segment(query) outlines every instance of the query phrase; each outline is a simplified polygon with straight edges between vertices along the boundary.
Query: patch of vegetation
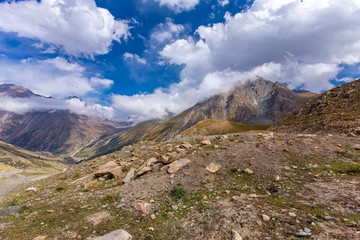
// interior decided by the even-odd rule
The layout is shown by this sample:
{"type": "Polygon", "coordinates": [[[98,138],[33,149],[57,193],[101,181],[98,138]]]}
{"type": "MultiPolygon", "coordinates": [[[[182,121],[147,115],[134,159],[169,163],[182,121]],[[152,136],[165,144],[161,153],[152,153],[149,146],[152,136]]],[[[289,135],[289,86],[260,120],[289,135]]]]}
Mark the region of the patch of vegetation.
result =
{"type": "Polygon", "coordinates": [[[355,175],[360,175],[360,164],[351,163],[341,162],[336,162],[338,163],[334,163],[331,167],[331,170],[336,173],[342,174],[355,175]]]}
{"type": "Polygon", "coordinates": [[[184,188],[180,187],[175,187],[171,190],[170,195],[173,199],[177,199],[178,200],[183,199],[186,195],[186,190],[184,188]]]}
{"type": "Polygon", "coordinates": [[[101,203],[104,204],[110,204],[118,201],[119,198],[120,197],[114,194],[108,194],[106,195],[101,199],[101,203]]]}

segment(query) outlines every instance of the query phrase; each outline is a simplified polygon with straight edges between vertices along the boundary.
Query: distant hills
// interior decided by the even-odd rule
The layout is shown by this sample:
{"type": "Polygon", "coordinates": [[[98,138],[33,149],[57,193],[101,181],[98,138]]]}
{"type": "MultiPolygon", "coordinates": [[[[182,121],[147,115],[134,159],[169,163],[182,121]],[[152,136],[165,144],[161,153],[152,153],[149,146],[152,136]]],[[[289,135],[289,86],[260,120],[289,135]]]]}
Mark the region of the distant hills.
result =
{"type": "MultiPolygon", "coordinates": [[[[50,152],[56,155],[62,155],[67,156],[72,154],[92,141],[96,140],[102,135],[121,131],[125,127],[120,124],[99,118],[93,118],[83,115],[72,113],[66,110],[51,110],[47,111],[33,111],[23,114],[19,114],[7,111],[0,111],[0,139],[7,142],[31,151],[45,151],[50,152]]],[[[2,84],[0,87],[0,97],[17,98],[22,98],[26,103],[26,99],[35,97],[44,98],[43,96],[37,95],[25,88],[12,84],[2,84]]]]}
{"type": "MultiPolygon", "coordinates": [[[[236,87],[231,92],[216,95],[204,101],[199,103],[176,116],[164,121],[154,120],[140,123],[128,130],[123,132],[115,137],[102,139],[101,141],[88,146],[79,151],[79,156],[86,157],[90,157],[97,156],[117,150],[124,146],[140,141],[161,141],[171,139],[204,120],[211,119],[246,124],[262,124],[261,127],[253,125],[239,128],[235,127],[234,123],[224,123],[216,125],[217,129],[221,125],[226,128],[237,129],[240,131],[255,129],[266,129],[268,126],[288,113],[304,106],[307,101],[319,95],[304,91],[294,92],[283,85],[279,83],[275,83],[258,77],[256,80],[250,81],[236,87]]],[[[219,129],[220,132],[226,129],[219,129]]],[[[187,134],[191,132],[190,129],[187,134]]]]}
{"type": "Polygon", "coordinates": [[[276,131],[306,133],[342,133],[360,135],[360,78],[359,80],[345,84],[325,92],[311,101],[303,107],[294,112],[289,114],[282,119],[276,122],[272,129],[276,131]]]}

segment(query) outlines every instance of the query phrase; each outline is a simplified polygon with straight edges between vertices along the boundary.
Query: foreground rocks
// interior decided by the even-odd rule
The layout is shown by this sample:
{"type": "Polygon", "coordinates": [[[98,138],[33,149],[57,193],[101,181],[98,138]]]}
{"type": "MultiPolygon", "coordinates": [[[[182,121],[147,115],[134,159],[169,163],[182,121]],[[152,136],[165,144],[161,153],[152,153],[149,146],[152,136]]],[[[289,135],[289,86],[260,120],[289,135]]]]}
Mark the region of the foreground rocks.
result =
{"type": "Polygon", "coordinates": [[[132,238],[132,237],[129,233],[124,230],[120,229],[107,234],[101,237],[94,238],[93,240],[131,240],[132,238]]]}
{"type": "Polygon", "coordinates": [[[208,137],[212,145],[203,145],[203,137],[181,139],[164,143],[144,142],[126,147],[120,151],[77,165],[71,166],[64,173],[30,185],[6,197],[0,204],[0,209],[7,209],[11,205],[27,204],[27,209],[0,216],[0,239],[31,239],[44,236],[48,239],[120,239],[209,239],[291,239],[305,238],[321,240],[334,239],[356,239],[360,225],[359,152],[354,146],[360,143],[359,139],[345,136],[311,135],[289,135],[274,133],[249,133],[208,137]],[[187,149],[182,146],[186,142],[187,149]],[[27,232],[26,238],[22,235],[27,232]]]}

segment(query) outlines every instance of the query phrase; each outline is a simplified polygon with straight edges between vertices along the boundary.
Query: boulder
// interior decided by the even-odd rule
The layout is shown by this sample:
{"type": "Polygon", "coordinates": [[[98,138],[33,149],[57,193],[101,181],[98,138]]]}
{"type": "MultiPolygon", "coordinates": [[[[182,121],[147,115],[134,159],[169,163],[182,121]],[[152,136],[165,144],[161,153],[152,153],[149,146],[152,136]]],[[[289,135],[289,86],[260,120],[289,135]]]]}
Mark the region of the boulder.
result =
{"type": "Polygon", "coordinates": [[[134,178],[135,174],[135,169],[132,168],[127,174],[125,178],[123,179],[123,183],[128,183],[134,178]]]}
{"type": "Polygon", "coordinates": [[[132,240],[132,236],[127,232],[124,230],[120,229],[109,233],[103,236],[95,238],[94,240],[132,240]]]}
{"type": "Polygon", "coordinates": [[[176,172],[188,164],[192,161],[186,158],[183,159],[177,161],[175,161],[168,165],[169,166],[167,170],[168,173],[171,174],[175,173],[176,172]]]}
{"type": "Polygon", "coordinates": [[[99,178],[101,177],[107,179],[117,178],[121,176],[122,172],[122,168],[114,161],[111,161],[99,166],[97,172],[95,172],[94,177],[95,178],[99,178]]]}

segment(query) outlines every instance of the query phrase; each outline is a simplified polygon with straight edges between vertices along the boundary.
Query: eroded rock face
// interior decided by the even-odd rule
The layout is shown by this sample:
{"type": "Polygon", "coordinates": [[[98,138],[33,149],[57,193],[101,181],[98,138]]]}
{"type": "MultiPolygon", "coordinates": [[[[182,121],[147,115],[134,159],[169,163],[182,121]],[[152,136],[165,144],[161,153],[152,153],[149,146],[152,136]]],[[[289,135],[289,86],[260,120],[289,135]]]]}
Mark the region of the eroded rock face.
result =
{"type": "Polygon", "coordinates": [[[94,240],[131,240],[133,239],[131,235],[127,232],[124,230],[120,229],[115,231],[114,231],[107,234],[103,236],[92,239],[94,240]]]}

